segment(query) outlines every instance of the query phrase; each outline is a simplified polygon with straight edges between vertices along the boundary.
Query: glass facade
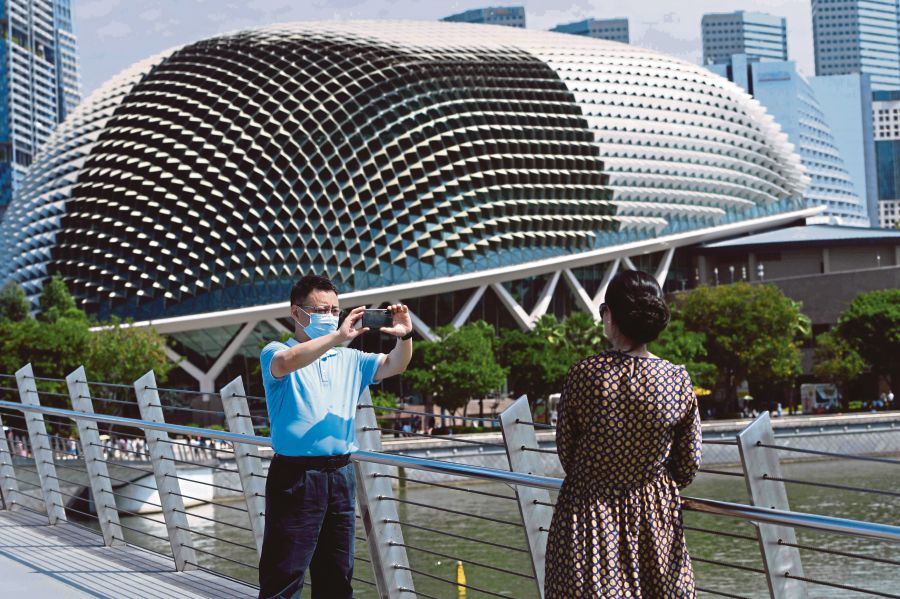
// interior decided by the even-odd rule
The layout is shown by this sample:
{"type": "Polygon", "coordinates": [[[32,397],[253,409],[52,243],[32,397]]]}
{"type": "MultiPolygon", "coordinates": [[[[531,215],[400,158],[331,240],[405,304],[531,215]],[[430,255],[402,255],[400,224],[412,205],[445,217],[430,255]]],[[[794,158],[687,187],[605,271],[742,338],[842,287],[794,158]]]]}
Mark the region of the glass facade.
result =
{"type": "Polygon", "coordinates": [[[875,143],[877,162],[877,177],[879,224],[883,227],[893,227],[900,218],[900,167],[900,89],[891,91],[878,91],[873,94],[873,109],[875,132],[875,143]]]}
{"type": "Polygon", "coordinates": [[[76,53],[76,40],[72,31],[71,0],[3,0],[3,19],[0,24],[5,30],[0,41],[0,213],[4,212],[16,192],[21,186],[26,172],[41,147],[56,126],[81,98],[76,53]]]}
{"type": "Polygon", "coordinates": [[[511,7],[489,7],[469,10],[443,18],[442,21],[497,25],[521,28],[525,28],[526,20],[525,7],[513,6],[511,7]]]}
{"type": "Polygon", "coordinates": [[[739,11],[732,13],[713,13],[704,15],[701,20],[703,51],[703,63],[707,65],[712,64],[727,63],[732,55],[738,54],[747,56],[749,60],[787,60],[787,36],[786,19],[762,13],[739,11]]]}
{"type": "Polygon", "coordinates": [[[868,73],[871,77],[873,90],[900,89],[900,10],[897,0],[811,0],[816,75],[823,76],[857,73],[868,73]]]}
{"type": "Polygon", "coordinates": [[[630,43],[628,19],[621,18],[603,20],[597,19],[588,19],[576,22],[556,26],[550,31],[586,36],[598,39],[602,39],[624,43],[630,43]]]}

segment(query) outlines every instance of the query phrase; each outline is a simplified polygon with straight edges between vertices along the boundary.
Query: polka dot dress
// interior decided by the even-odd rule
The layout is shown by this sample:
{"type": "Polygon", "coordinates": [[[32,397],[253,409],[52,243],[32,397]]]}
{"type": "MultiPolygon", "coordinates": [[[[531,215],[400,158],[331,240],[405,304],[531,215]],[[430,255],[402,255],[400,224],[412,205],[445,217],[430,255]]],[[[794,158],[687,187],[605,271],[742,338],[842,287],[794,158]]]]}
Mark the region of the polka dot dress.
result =
{"type": "Polygon", "coordinates": [[[692,566],[684,538],[679,489],[693,481],[701,458],[701,432],[696,397],[686,369],[659,358],[637,358],[618,352],[607,352],[578,362],[568,373],[558,412],[557,445],[566,476],[557,503],[548,538],[545,592],[546,599],[595,598],[599,599],[628,598],[660,599],[695,597],[692,566]]]}

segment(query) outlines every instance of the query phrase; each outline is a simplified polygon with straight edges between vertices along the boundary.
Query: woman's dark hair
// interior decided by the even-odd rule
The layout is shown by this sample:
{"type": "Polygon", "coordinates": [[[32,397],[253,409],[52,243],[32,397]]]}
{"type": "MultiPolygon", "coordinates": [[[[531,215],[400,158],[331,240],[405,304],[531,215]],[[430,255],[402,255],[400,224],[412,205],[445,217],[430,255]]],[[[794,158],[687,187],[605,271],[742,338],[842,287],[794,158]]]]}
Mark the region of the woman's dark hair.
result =
{"type": "Polygon", "coordinates": [[[627,270],[618,272],[611,280],[606,291],[605,302],[610,309],[614,321],[623,335],[637,344],[642,344],[654,341],[669,323],[670,313],[661,289],[654,277],[642,271],[627,270]]]}
{"type": "Polygon", "coordinates": [[[297,281],[291,290],[290,303],[295,305],[299,305],[306,300],[309,295],[313,290],[330,291],[338,293],[336,286],[327,277],[316,275],[306,275],[297,281]]]}

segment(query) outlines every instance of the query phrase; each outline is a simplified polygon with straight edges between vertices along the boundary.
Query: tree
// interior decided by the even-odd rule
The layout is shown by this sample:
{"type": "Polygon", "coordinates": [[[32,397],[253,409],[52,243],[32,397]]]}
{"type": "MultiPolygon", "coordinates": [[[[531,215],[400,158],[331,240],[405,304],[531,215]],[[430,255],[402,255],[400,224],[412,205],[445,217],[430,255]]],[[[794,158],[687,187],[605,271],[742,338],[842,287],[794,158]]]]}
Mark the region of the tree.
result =
{"type": "Polygon", "coordinates": [[[60,317],[70,313],[70,311],[76,311],[77,307],[74,299],[69,292],[65,283],[60,276],[57,275],[50,278],[45,284],[39,299],[40,312],[38,318],[43,321],[50,322],[54,322],[60,317]]]}
{"type": "Polygon", "coordinates": [[[703,332],[686,330],[683,315],[675,304],[671,308],[671,318],[668,327],[660,334],[659,338],[648,346],[649,351],[675,364],[684,365],[688,372],[694,385],[704,387],[709,389],[715,386],[718,375],[718,370],[715,364],[707,361],[706,336],[703,332]]]}
{"type": "Polygon", "coordinates": [[[847,385],[863,373],[867,367],[866,362],[848,342],[835,331],[829,331],[818,336],[816,340],[813,371],[816,377],[823,381],[834,382],[840,390],[845,402],[848,401],[847,385]]]}
{"type": "Polygon", "coordinates": [[[21,321],[29,317],[30,307],[29,303],[21,287],[14,282],[10,281],[0,291],[0,320],[21,321]]]}
{"type": "Polygon", "coordinates": [[[800,373],[800,355],[797,343],[808,320],[803,316],[797,303],[788,298],[774,285],[739,283],[714,287],[701,287],[680,297],[677,306],[683,311],[686,330],[705,333],[706,339],[706,352],[709,359],[718,368],[728,392],[727,411],[732,412],[737,408],[737,385],[744,379],[753,384],[787,383],[800,373]]]}
{"type": "Polygon", "coordinates": [[[554,334],[562,328],[553,320],[555,326],[551,328],[548,324],[529,332],[524,332],[518,329],[505,329],[501,331],[498,347],[498,360],[509,372],[508,384],[515,396],[526,394],[532,403],[547,398],[550,394],[560,391],[567,372],[574,362],[574,357],[562,341],[557,339],[554,334]]]}
{"type": "Polygon", "coordinates": [[[504,383],[507,371],[496,362],[494,351],[495,330],[484,321],[477,321],[456,329],[451,326],[436,328],[439,341],[420,344],[416,352],[420,356],[412,368],[408,369],[404,375],[415,391],[432,398],[437,405],[453,413],[474,397],[482,397],[489,392],[500,388],[504,383]]]}
{"type": "MultiPolygon", "coordinates": [[[[0,320],[0,366],[6,373],[17,370],[30,362],[37,376],[62,379],[83,364],[90,380],[128,385],[148,371],[153,369],[159,383],[165,382],[168,372],[175,366],[167,358],[165,352],[165,339],[152,329],[130,327],[115,320],[92,331],[90,322],[86,314],[77,308],[63,281],[56,276],[49,281],[41,297],[42,319],[0,320]]],[[[90,389],[93,397],[110,399],[133,396],[133,391],[110,387],[97,386],[90,389]]],[[[120,413],[122,404],[98,401],[93,407],[98,413],[120,413]]],[[[42,381],[40,390],[66,394],[66,384],[42,381]]],[[[49,405],[69,406],[65,399],[46,396],[41,400],[49,405]]]]}
{"type": "MultiPolygon", "coordinates": [[[[167,358],[165,350],[165,338],[152,329],[146,328],[134,328],[114,320],[91,334],[88,339],[84,360],[85,369],[92,380],[128,385],[153,369],[158,384],[164,383],[170,371],[175,365],[167,358]]],[[[119,395],[123,395],[122,390],[111,387],[99,387],[91,393],[98,397],[115,398],[119,395]]],[[[114,413],[119,410],[108,410],[114,413]]]]}
{"type": "Polygon", "coordinates": [[[872,368],[877,374],[889,376],[895,386],[900,379],[900,289],[888,289],[888,290],[860,293],[839,317],[838,321],[837,332],[872,368]]]}

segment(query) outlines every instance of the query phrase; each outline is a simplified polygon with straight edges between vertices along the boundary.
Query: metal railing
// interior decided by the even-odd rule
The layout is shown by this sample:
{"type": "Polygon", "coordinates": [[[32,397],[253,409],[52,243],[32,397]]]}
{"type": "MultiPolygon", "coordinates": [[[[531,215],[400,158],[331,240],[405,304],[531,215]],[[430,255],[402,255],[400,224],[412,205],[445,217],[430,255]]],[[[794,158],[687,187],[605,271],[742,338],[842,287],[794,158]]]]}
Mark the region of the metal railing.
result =
{"type": "MultiPolygon", "coordinates": [[[[67,521],[68,514],[92,520],[109,546],[131,541],[172,556],[178,569],[207,568],[253,581],[261,544],[264,515],[264,474],[269,458],[259,451],[271,449],[270,438],[255,435],[241,380],[232,381],[220,392],[229,432],[165,423],[165,406],[150,372],[133,385],[142,419],[94,413],[86,375],[80,368],[64,380],[68,385],[72,409],[41,406],[37,380],[27,366],[16,374],[21,402],[0,401],[0,415],[17,414],[26,427],[7,426],[21,431],[33,464],[25,456],[12,454],[5,438],[0,445],[0,488],[7,509],[18,506],[46,511],[52,522],[67,521]],[[140,443],[118,457],[139,458],[119,461],[99,439],[101,426],[140,443]],[[173,447],[196,448],[182,439],[199,438],[214,442],[211,459],[196,461],[174,456],[173,447]],[[75,459],[68,443],[54,445],[47,425],[78,425],[75,459]]],[[[535,426],[526,401],[521,399],[500,416],[503,443],[446,436],[461,445],[506,450],[510,471],[454,462],[380,452],[381,434],[394,429],[378,424],[374,410],[364,403],[358,413],[358,436],[362,450],[353,455],[360,507],[355,581],[362,590],[375,587],[378,597],[445,596],[461,587],[484,596],[542,596],[544,549],[554,502],[551,495],[561,488],[562,478],[543,475],[534,458],[551,449],[538,447],[535,426]],[[401,490],[409,482],[461,499],[453,504],[412,497],[401,490]],[[445,567],[459,562],[471,570],[466,583],[445,567]],[[451,481],[496,483],[500,488],[462,486],[451,481]],[[451,478],[443,482],[426,479],[425,472],[451,478]],[[478,534],[479,527],[489,527],[492,534],[478,534]]],[[[900,527],[822,515],[792,512],[787,509],[684,497],[687,512],[750,522],[758,532],[768,526],[781,533],[773,538],[701,526],[686,526],[690,531],[759,543],[763,561],[758,566],[726,562],[694,554],[693,561],[765,576],[773,597],[795,597],[798,584],[816,584],[878,596],[896,597],[888,592],[870,591],[839,581],[819,580],[766,563],[767,552],[817,552],[896,565],[895,560],[801,542],[782,531],[796,529],[900,543],[900,527]]],[[[752,481],[756,486],[805,484],[771,469],[771,452],[798,449],[759,439],[748,445],[761,456],[748,456],[743,478],[755,463],[770,469],[752,481]]],[[[740,597],[740,589],[710,589],[699,580],[698,589],[717,596],[740,597]]],[[[746,430],[764,435],[772,427],[761,420],[746,430]]],[[[707,474],[733,476],[737,473],[707,470],[707,474]]],[[[878,462],[896,466],[891,458],[876,458],[878,462]]]]}

